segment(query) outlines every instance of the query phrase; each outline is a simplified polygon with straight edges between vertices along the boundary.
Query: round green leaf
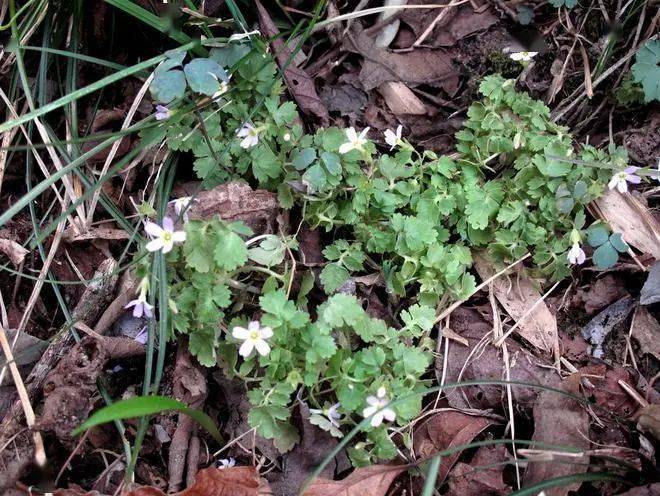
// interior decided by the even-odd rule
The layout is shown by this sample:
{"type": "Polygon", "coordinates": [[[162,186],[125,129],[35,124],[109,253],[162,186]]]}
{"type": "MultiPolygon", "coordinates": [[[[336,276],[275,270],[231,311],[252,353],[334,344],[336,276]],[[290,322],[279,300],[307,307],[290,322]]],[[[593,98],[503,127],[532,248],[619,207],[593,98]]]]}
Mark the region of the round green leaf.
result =
{"type": "Polygon", "coordinates": [[[618,259],[618,254],[616,250],[611,243],[607,242],[596,249],[593,255],[593,261],[599,269],[604,270],[613,267],[616,263],[618,259]]]}
{"type": "Polygon", "coordinates": [[[624,253],[628,251],[629,248],[626,242],[624,241],[621,233],[613,233],[609,239],[610,242],[618,252],[624,253]]]}
{"type": "Polygon", "coordinates": [[[601,246],[608,240],[609,236],[609,232],[604,226],[600,225],[596,225],[591,227],[588,231],[588,236],[587,240],[590,246],[595,247],[601,246]]]}
{"type": "Polygon", "coordinates": [[[314,148],[306,148],[294,153],[292,164],[297,170],[301,170],[305,169],[316,160],[316,152],[314,148]]]}
{"type": "Polygon", "coordinates": [[[185,76],[191,89],[195,92],[210,96],[216,93],[220,87],[220,80],[227,82],[228,78],[226,71],[214,60],[203,58],[199,58],[193,60],[184,67],[185,76]]]}
{"type": "Polygon", "coordinates": [[[584,181],[580,180],[578,180],[575,184],[573,194],[574,199],[579,201],[583,199],[587,192],[587,185],[584,181]]]}
{"type": "Polygon", "coordinates": [[[179,70],[168,70],[170,71],[159,72],[155,72],[153,81],[150,86],[150,90],[154,98],[158,101],[167,104],[178,98],[180,98],[184,95],[186,87],[186,81],[183,72],[179,70]]]}

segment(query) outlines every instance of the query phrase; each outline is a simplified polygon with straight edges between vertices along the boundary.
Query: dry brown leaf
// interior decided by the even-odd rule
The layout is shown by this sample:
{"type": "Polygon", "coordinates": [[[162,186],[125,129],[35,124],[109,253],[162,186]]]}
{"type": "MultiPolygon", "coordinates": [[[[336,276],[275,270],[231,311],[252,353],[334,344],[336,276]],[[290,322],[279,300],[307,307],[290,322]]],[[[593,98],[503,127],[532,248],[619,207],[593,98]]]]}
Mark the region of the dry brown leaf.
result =
{"type": "MultiPolygon", "coordinates": [[[[415,430],[414,441],[414,450],[421,458],[429,458],[438,452],[453,447],[470,443],[478,434],[494,423],[490,418],[470,415],[454,410],[446,410],[433,415],[415,430]]],[[[462,452],[459,452],[443,457],[438,477],[439,481],[443,481],[460,456],[462,452]]]]}
{"type": "Polygon", "coordinates": [[[598,216],[608,222],[614,232],[620,232],[627,243],[631,245],[643,253],[653,256],[656,260],[660,260],[660,224],[643,203],[633,195],[620,193],[616,190],[608,190],[598,199],[592,202],[598,216]]]}
{"type": "Polygon", "coordinates": [[[287,64],[291,56],[291,51],[279,36],[279,30],[262,4],[257,0],[256,5],[262,34],[267,38],[271,39],[271,46],[280,67],[283,71],[283,75],[289,91],[296,101],[302,112],[318,117],[321,121],[322,125],[326,126],[329,122],[328,110],[317,94],[313,79],[302,69],[297,67],[292,63],[287,64]]]}
{"type": "Polygon", "coordinates": [[[15,241],[8,239],[0,238],[0,252],[4,253],[10,260],[15,266],[19,266],[23,262],[25,257],[29,251],[21,245],[15,241]]]}
{"type": "Polygon", "coordinates": [[[652,354],[656,359],[660,359],[660,324],[645,307],[640,306],[636,310],[633,321],[631,332],[632,336],[638,343],[642,352],[652,354]]]}
{"type": "MultiPolygon", "coordinates": [[[[266,482],[262,480],[254,467],[231,467],[226,469],[209,468],[199,471],[194,485],[176,494],[176,496],[263,496],[272,494],[266,482]]],[[[165,496],[165,492],[153,487],[140,487],[129,492],[124,496],[165,496]]]]}
{"type": "MultiPolygon", "coordinates": [[[[560,446],[569,446],[583,450],[589,449],[589,441],[585,434],[589,432],[589,416],[585,409],[577,401],[553,391],[542,391],[534,408],[534,428],[533,441],[560,446]]],[[[587,471],[589,459],[588,455],[575,457],[537,461],[530,461],[524,477],[524,487],[529,486],[549,479],[587,471]]],[[[571,491],[576,491],[582,483],[578,482],[564,486],[546,489],[546,496],[565,496],[571,491]]],[[[574,394],[579,394],[580,374],[574,374],[562,382],[561,389],[574,394]]]]}
{"type": "MultiPolygon", "coordinates": [[[[537,303],[543,296],[526,273],[523,268],[518,267],[518,271],[508,276],[499,277],[493,281],[493,290],[496,297],[505,310],[518,324],[517,333],[538,348],[544,351],[552,351],[558,341],[558,334],[556,317],[552,314],[544,301],[537,303]],[[527,314],[534,305],[536,306],[527,316],[527,314]]],[[[484,280],[494,275],[497,271],[492,262],[481,254],[474,257],[475,267],[480,276],[484,280]]]]}
{"type": "Polygon", "coordinates": [[[652,404],[643,409],[638,420],[638,424],[641,430],[649,433],[658,440],[660,440],[660,405],[652,404]]]}
{"type": "Polygon", "coordinates": [[[503,496],[511,493],[511,487],[503,482],[504,462],[508,461],[510,457],[507,450],[503,445],[497,446],[486,446],[480,447],[469,464],[458,462],[449,475],[449,489],[446,496],[503,496]]]}
{"type": "Polygon", "coordinates": [[[571,306],[578,309],[582,308],[588,315],[592,315],[606,306],[620,299],[628,294],[624,287],[624,280],[612,274],[607,274],[583,288],[578,289],[571,302],[571,306]]]}
{"type": "Polygon", "coordinates": [[[320,478],[315,479],[305,491],[302,496],[384,496],[396,477],[409,467],[405,465],[373,465],[368,467],[358,468],[347,477],[345,479],[337,481],[320,478]]]}
{"type": "Polygon", "coordinates": [[[422,115],[426,114],[426,106],[403,82],[396,82],[386,82],[380,85],[379,90],[390,110],[397,115],[422,115]]]}

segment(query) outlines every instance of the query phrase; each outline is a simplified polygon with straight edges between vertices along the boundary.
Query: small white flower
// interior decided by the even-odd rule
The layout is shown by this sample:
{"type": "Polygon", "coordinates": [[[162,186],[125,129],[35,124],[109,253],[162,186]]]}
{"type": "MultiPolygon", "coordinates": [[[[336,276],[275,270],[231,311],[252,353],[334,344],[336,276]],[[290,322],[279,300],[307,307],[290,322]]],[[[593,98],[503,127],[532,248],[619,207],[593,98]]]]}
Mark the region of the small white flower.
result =
{"type": "Polygon", "coordinates": [[[233,75],[229,75],[227,81],[221,80],[219,79],[217,75],[213,74],[210,74],[219,81],[219,88],[211,97],[212,101],[217,99],[224,94],[229,90],[229,81],[233,75]]]}
{"type": "Polygon", "coordinates": [[[575,264],[579,265],[583,264],[586,259],[585,253],[577,242],[572,245],[572,246],[567,255],[567,258],[570,264],[575,264]]]}
{"type": "Polygon", "coordinates": [[[290,141],[291,137],[290,132],[289,134],[288,132],[283,135],[283,140],[286,142],[290,141]]]}
{"type": "Polygon", "coordinates": [[[401,143],[402,135],[402,125],[399,125],[395,132],[389,129],[387,129],[384,133],[386,143],[391,146],[390,150],[392,150],[401,143]]]}
{"type": "Polygon", "coordinates": [[[231,43],[231,42],[241,40],[245,38],[248,38],[253,35],[260,35],[260,32],[257,30],[250,31],[252,32],[237,33],[230,36],[228,41],[231,43]]]}
{"type": "Polygon", "coordinates": [[[521,52],[515,52],[510,54],[509,56],[512,60],[516,61],[525,62],[531,61],[538,53],[539,52],[533,52],[523,51],[521,52]]]}
{"type": "Polygon", "coordinates": [[[327,408],[319,409],[310,409],[310,413],[324,416],[329,420],[331,424],[337,428],[339,428],[339,420],[341,419],[341,415],[338,411],[339,407],[341,406],[339,402],[327,408]]]}
{"type": "Polygon", "coordinates": [[[245,358],[249,356],[255,348],[260,355],[265,356],[270,352],[270,347],[266,340],[273,336],[273,330],[269,327],[262,327],[258,321],[251,321],[248,325],[247,329],[238,326],[233,328],[232,336],[237,339],[244,341],[239,350],[239,354],[245,358]]]}
{"type": "Polygon", "coordinates": [[[378,427],[383,421],[385,419],[391,422],[395,420],[396,414],[392,409],[387,407],[389,400],[387,397],[386,391],[384,387],[380,387],[377,392],[377,396],[371,396],[367,397],[366,401],[370,406],[363,409],[363,418],[371,417],[370,423],[372,427],[378,427]]]}
{"type": "Polygon", "coordinates": [[[249,123],[245,123],[243,127],[237,132],[237,137],[242,138],[240,145],[242,148],[247,149],[251,148],[257,145],[259,141],[259,130],[253,126],[249,123]]]}
{"type": "Polygon", "coordinates": [[[627,183],[638,184],[641,182],[641,177],[635,174],[639,167],[630,166],[622,171],[615,173],[612,177],[608,184],[609,189],[611,190],[615,188],[621,193],[624,193],[628,191],[628,187],[627,183]]]}
{"type": "Polygon", "coordinates": [[[156,109],[155,116],[156,120],[164,120],[168,119],[171,115],[171,113],[167,106],[161,105],[156,105],[156,109]]]}
{"type": "Polygon", "coordinates": [[[237,464],[236,463],[235,459],[230,457],[231,458],[226,459],[222,459],[218,460],[218,468],[221,469],[229,468],[233,467],[237,464]]]}
{"type": "Polygon", "coordinates": [[[145,232],[153,239],[146,244],[146,249],[151,252],[162,250],[163,253],[167,253],[172,250],[174,243],[180,243],[186,241],[186,235],[185,231],[174,231],[174,225],[173,220],[169,217],[164,217],[162,227],[155,223],[148,221],[145,224],[145,232]]]}
{"type": "Polygon", "coordinates": [[[340,154],[345,154],[355,149],[362,150],[362,148],[367,142],[366,136],[370,128],[368,127],[366,128],[358,135],[356,131],[352,126],[345,131],[348,141],[340,146],[339,151],[340,154]]]}
{"type": "Polygon", "coordinates": [[[168,202],[171,206],[172,205],[177,216],[183,218],[184,222],[188,222],[188,209],[190,204],[192,200],[192,197],[180,197],[168,202]]]}

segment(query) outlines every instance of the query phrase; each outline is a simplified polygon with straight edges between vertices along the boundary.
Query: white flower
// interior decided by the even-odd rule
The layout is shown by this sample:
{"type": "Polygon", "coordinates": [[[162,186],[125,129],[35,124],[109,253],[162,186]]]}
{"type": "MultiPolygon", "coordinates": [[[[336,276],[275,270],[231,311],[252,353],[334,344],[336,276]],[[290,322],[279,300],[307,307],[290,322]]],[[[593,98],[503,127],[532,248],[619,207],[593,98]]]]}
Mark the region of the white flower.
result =
{"type": "Polygon", "coordinates": [[[156,105],[156,109],[155,116],[156,120],[164,120],[168,119],[171,115],[171,113],[167,106],[160,105],[156,105]]]}
{"type": "Polygon", "coordinates": [[[639,167],[630,166],[620,172],[615,173],[608,184],[609,189],[611,190],[615,188],[621,193],[627,192],[628,188],[627,183],[639,184],[642,178],[635,174],[639,167]]]}
{"type": "Polygon", "coordinates": [[[399,125],[395,132],[389,129],[387,129],[384,133],[386,143],[391,146],[390,150],[394,149],[401,141],[402,135],[402,125],[399,125]]]}
{"type": "Polygon", "coordinates": [[[237,132],[237,137],[242,138],[240,145],[243,149],[248,149],[257,145],[259,140],[259,130],[253,126],[249,123],[245,123],[243,127],[237,132]]]}
{"type": "Polygon", "coordinates": [[[567,255],[567,258],[570,264],[575,264],[579,265],[583,264],[586,259],[585,253],[577,242],[572,245],[572,246],[567,255]]]}
{"type": "Polygon", "coordinates": [[[174,231],[174,225],[173,220],[169,217],[164,217],[162,227],[155,223],[148,221],[145,224],[145,230],[152,240],[147,243],[146,248],[148,251],[153,252],[160,250],[164,253],[168,253],[172,250],[174,243],[180,243],[185,241],[186,237],[185,231],[174,231]]]}
{"type": "Polygon", "coordinates": [[[355,149],[362,150],[363,145],[367,144],[367,139],[365,138],[370,128],[368,127],[366,128],[358,135],[356,131],[352,126],[345,131],[348,141],[340,146],[339,151],[340,154],[345,154],[355,149]]]}
{"type": "Polygon", "coordinates": [[[235,459],[230,457],[231,458],[226,459],[222,459],[218,460],[218,468],[221,469],[229,468],[234,467],[236,463],[235,459]]]}
{"type": "Polygon", "coordinates": [[[254,30],[250,32],[238,33],[231,35],[228,40],[230,43],[234,41],[238,41],[244,39],[244,38],[248,38],[253,35],[260,35],[260,33],[258,30],[254,30]]]}
{"type": "Polygon", "coordinates": [[[193,200],[192,197],[180,197],[168,202],[171,205],[173,205],[176,215],[183,218],[184,222],[188,222],[188,209],[191,202],[193,200]]]}
{"type": "Polygon", "coordinates": [[[339,422],[338,422],[341,418],[341,414],[337,411],[341,405],[337,403],[328,408],[318,409],[310,409],[310,413],[324,416],[329,420],[331,424],[337,428],[339,428],[339,422]]]}
{"type": "Polygon", "coordinates": [[[283,140],[286,142],[290,141],[291,137],[290,132],[289,134],[288,132],[283,135],[283,140]]]}
{"type": "Polygon", "coordinates": [[[366,401],[370,406],[363,409],[363,418],[371,417],[371,427],[378,427],[382,422],[385,419],[391,422],[395,420],[396,415],[394,411],[386,406],[390,403],[387,397],[385,387],[380,387],[377,392],[377,396],[371,396],[367,397],[366,401]]]}
{"type": "Polygon", "coordinates": [[[215,100],[224,94],[229,90],[229,80],[231,79],[232,75],[228,75],[227,81],[222,80],[222,81],[214,74],[210,74],[218,80],[219,84],[219,89],[213,94],[211,98],[215,100]]]}
{"type": "Polygon", "coordinates": [[[525,62],[531,61],[538,53],[539,52],[533,52],[523,51],[521,52],[515,52],[510,54],[509,56],[512,60],[516,61],[525,62]]]}
{"type": "Polygon", "coordinates": [[[239,354],[244,357],[248,357],[255,347],[259,355],[266,356],[270,351],[270,347],[266,340],[273,336],[273,330],[269,327],[262,327],[258,321],[253,321],[248,324],[247,329],[238,326],[233,328],[232,336],[237,339],[244,341],[239,350],[239,354]]]}

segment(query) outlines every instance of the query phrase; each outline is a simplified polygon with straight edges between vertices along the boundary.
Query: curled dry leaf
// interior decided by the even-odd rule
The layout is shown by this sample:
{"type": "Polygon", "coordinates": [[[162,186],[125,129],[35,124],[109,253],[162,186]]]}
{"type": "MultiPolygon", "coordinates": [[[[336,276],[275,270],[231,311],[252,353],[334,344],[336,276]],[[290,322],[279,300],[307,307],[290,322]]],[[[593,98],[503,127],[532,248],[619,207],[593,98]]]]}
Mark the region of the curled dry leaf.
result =
{"type": "MultiPolygon", "coordinates": [[[[414,441],[414,449],[416,454],[423,458],[429,458],[438,452],[453,447],[470,443],[477,435],[494,423],[490,418],[466,414],[456,410],[447,410],[436,413],[415,430],[414,441]]],[[[462,453],[459,452],[443,457],[438,476],[438,480],[442,482],[462,453]]]]}
{"type": "Polygon", "coordinates": [[[660,260],[660,224],[643,203],[633,195],[620,193],[616,190],[609,190],[591,204],[598,216],[608,222],[614,232],[621,232],[625,241],[643,253],[653,256],[656,260],[660,260]]]}
{"type": "MultiPolygon", "coordinates": [[[[568,446],[584,451],[589,449],[589,442],[585,434],[589,432],[589,415],[579,402],[562,394],[552,391],[542,391],[534,408],[534,428],[533,441],[560,446],[568,446]]],[[[524,486],[529,486],[549,479],[587,471],[589,459],[588,455],[574,453],[569,457],[555,454],[548,460],[530,461],[524,476],[524,486]]],[[[574,374],[563,381],[560,388],[569,393],[579,394],[580,379],[578,374],[574,374]]],[[[565,496],[571,491],[578,490],[580,482],[553,488],[546,489],[546,496],[565,496]]],[[[534,449],[534,444],[529,447],[534,449]]]]}
{"type": "Polygon", "coordinates": [[[656,440],[660,440],[660,405],[652,404],[643,409],[638,419],[638,426],[642,431],[650,433],[656,440]]]}
{"type": "Polygon", "coordinates": [[[21,245],[15,241],[8,239],[0,238],[0,252],[4,253],[10,260],[15,266],[19,266],[23,262],[25,257],[29,251],[21,245]]]}
{"type": "Polygon", "coordinates": [[[608,274],[603,277],[596,280],[590,284],[585,288],[578,289],[571,302],[571,306],[577,309],[583,309],[588,315],[592,315],[606,306],[627,295],[622,279],[616,277],[612,274],[608,274]]]}
{"type": "MultiPolygon", "coordinates": [[[[532,280],[523,269],[519,268],[517,272],[497,278],[492,283],[495,296],[507,312],[518,324],[517,333],[538,348],[544,351],[552,351],[558,343],[557,318],[552,314],[544,301],[538,301],[543,297],[532,280]]],[[[480,254],[475,257],[475,267],[481,278],[485,280],[493,275],[498,271],[493,262],[486,258],[484,254],[480,254]]]]}
{"type": "Polygon", "coordinates": [[[640,347],[641,353],[649,353],[660,361],[660,324],[646,308],[641,306],[636,309],[632,325],[631,332],[632,337],[636,340],[640,347]]]}
{"type": "Polygon", "coordinates": [[[302,496],[384,496],[395,479],[400,474],[409,467],[405,465],[374,465],[366,467],[358,468],[344,479],[337,481],[320,478],[315,479],[307,488],[304,492],[302,496]]]}
{"type": "Polygon", "coordinates": [[[379,90],[390,110],[397,115],[424,115],[427,111],[426,107],[422,101],[402,82],[386,82],[380,85],[379,90]]]}

